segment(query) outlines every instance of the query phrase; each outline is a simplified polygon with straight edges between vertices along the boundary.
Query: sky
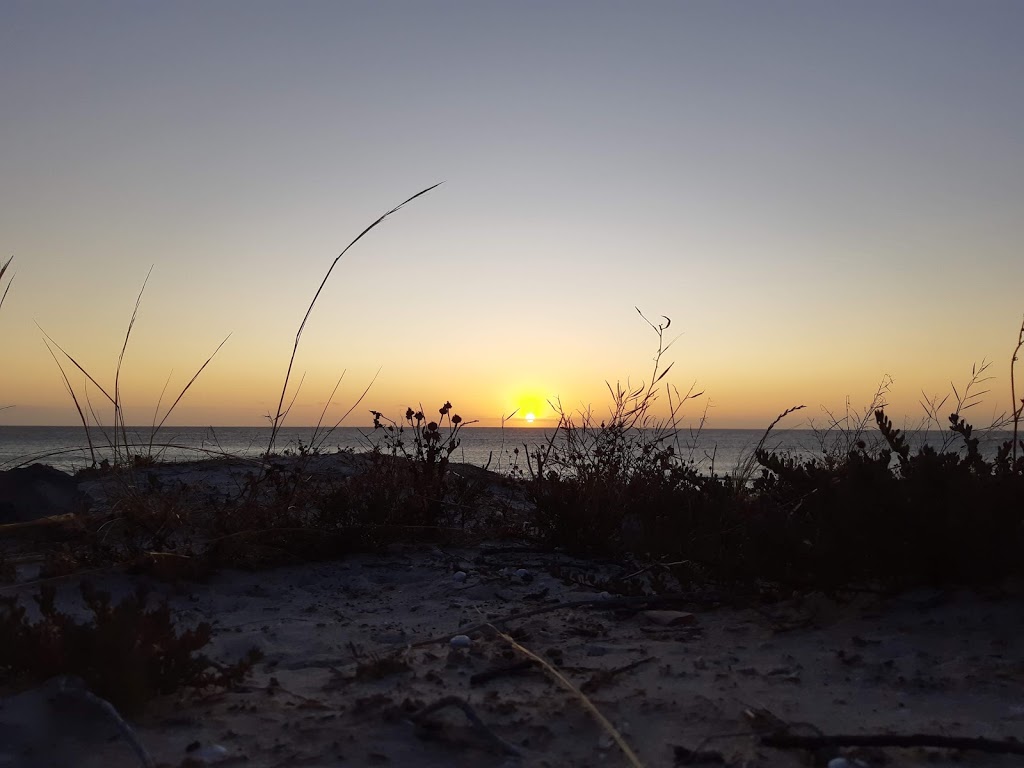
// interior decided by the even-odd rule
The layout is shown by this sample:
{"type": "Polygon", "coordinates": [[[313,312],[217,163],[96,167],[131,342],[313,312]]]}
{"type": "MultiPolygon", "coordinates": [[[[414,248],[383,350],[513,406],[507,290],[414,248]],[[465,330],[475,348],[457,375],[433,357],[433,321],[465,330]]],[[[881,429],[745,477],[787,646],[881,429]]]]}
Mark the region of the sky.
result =
{"type": "MultiPolygon", "coordinates": [[[[992,1],[808,2],[420,2],[132,2],[7,0],[0,35],[0,258],[12,257],[13,284],[0,311],[0,407],[0,424],[76,425],[78,416],[44,340],[44,331],[109,391],[137,296],[151,270],[117,383],[128,423],[149,424],[166,382],[163,410],[227,335],[231,334],[168,421],[180,425],[262,425],[275,412],[299,324],[329,266],[346,244],[385,211],[433,183],[444,183],[385,220],[339,260],[310,316],[295,359],[292,387],[304,376],[288,424],[336,420],[372,381],[370,392],[345,423],[365,426],[371,408],[397,418],[409,404],[431,410],[449,400],[464,420],[551,423],[552,407],[608,409],[607,382],[648,382],[659,339],[638,314],[671,318],[668,383],[702,393],[683,413],[711,428],[761,428],[790,406],[807,405],[788,425],[867,406],[883,377],[892,376],[888,410],[897,421],[921,417],[920,399],[963,389],[974,365],[992,361],[976,421],[1010,409],[1010,361],[1024,309],[1024,4],[992,1]]],[[[58,351],[73,388],[109,421],[102,397],[58,351]]]]}

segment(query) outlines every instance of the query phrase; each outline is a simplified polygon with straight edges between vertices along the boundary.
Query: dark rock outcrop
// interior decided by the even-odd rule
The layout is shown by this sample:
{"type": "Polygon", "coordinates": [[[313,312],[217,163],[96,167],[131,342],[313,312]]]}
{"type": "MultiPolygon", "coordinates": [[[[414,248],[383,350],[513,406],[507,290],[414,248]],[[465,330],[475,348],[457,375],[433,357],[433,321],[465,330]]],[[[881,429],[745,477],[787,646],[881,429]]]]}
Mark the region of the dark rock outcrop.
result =
{"type": "Polygon", "coordinates": [[[69,475],[51,467],[40,464],[34,464],[28,467],[0,472],[0,524],[32,521],[44,517],[86,510],[86,498],[79,490],[77,481],[69,475]]]}

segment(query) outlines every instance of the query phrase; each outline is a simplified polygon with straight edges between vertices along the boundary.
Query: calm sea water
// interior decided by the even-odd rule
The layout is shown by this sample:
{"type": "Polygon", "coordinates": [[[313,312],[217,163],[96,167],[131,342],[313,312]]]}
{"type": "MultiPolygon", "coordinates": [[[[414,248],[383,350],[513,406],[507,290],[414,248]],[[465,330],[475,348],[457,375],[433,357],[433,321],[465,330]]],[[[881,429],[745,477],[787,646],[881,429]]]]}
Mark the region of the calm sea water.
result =
{"type": "MultiPolygon", "coordinates": [[[[270,434],[267,427],[177,427],[160,430],[150,450],[149,428],[129,429],[128,437],[134,453],[151,453],[162,460],[179,461],[222,455],[257,457],[266,451],[270,434]]],[[[91,459],[83,427],[26,427],[0,426],[0,469],[41,462],[69,472],[89,466],[91,459]]],[[[505,472],[518,460],[513,449],[519,448],[519,466],[524,468],[524,446],[534,448],[544,443],[552,431],[539,428],[507,428],[469,427],[462,430],[461,444],[452,459],[505,472]]],[[[764,434],[764,430],[724,430],[707,429],[695,436],[685,432],[680,439],[680,449],[705,472],[731,473],[747,459],[764,434]]],[[[769,437],[765,447],[804,456],[820,455],[823,439],[811,430],[780,430],[769,437]]],[[[321,450],[329,452],[343,449],[368,450],[383,437],[381,432],[366,428],[343,427],[334,430],[322,444],[321,450]]],[[[313,428],[283,428],[276,441],[276,451],[294,450],[313,439],[313,428]]],[[[910,435],[912,446],[927,443],[939,449],[950,437],[948,433],[931,432],[910,435]]],[[[989,433],[982,441],[982,451],[991,457],[1001,442],[1009,437],[1009,433],[989,433]]],[[[108,439],[94,430],[92,435],[98,460],[111,455],[108,439]]],[[[875,429],[864,434],[869,445],[881,438],[875,429]]],[[[839,435],[824,437],[825,448],[836,447],[839,435]]],[[[949,442],[954,450],[962,447],[962,441],[957,437],[949,442]]]]}

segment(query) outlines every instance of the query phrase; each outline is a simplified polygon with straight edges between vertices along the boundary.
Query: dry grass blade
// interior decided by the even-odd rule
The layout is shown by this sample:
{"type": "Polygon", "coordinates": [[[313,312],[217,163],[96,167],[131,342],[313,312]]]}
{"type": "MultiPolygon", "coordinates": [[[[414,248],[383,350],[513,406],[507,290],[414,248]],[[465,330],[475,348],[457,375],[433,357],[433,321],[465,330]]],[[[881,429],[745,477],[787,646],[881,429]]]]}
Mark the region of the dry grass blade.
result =
{"type": "MultiPolygon", "coordinates": [[[[6,262],[0,264],[0,281],[2,281],[4,275],[13,259],[13,256],[8,258],[6,262]]],[[[13,275],[4,289],[2,294],[0,294],[0,308],[2,308],[5,299],[13,281],[13,275]]],[[[0,407],[0,411],[2,411],[14,407],[9,405],[0,407]]]]}
{"type": "Polygon", "coordinates": [[[491,624],[486,625],[514,649],[526,656],[542,667],[553,679],[569,691],[594,718],[605,732],[612,738],[622,751],[630,765],[636,768],[643,768],[643,764],[619,732],[584,693],[545,660],[533,652],[518,643],[509,635],[500,631],[491,624]]]}
{"type": "Polygon", "coordinates": [[[157,421],[162,403],[173,374],[173,368],[167,378],[162,388],[155,407],[150,427],[150,437],[147,450],[148,455],[152,455],[153,442],[157,428],[157,421]]]}
{"type": "MultiPolygon", "coordinates": [[[[13,259],[13,256],[10,256],[5,263],[0,264],[0,279],[1,281],[13,259]]],[[[1,308],[13,281],[13,274],[7,284],[2,294],[0,294],[0,306],[1,308]]]]}
{"type": "MultiPolygon", "coordinates": [[[[72,398],[86,432],[92,459],[95,466],[95,454],[91,437],[89,421],[64,369],[52,349],[57,348],[85,377],[85,397],[92,420],[102,433],[113,452],[115,462],[121,460],[118,441],[123,445],[125,459],[130,458],[130,445],[120,395],[120,375],[128,344],[137,319],[142,297],[152,271],[151,267],[138,294],[117,362],[114,380],[113,396],[69,353],[37,324],[49,352],[58,366],[67,389],[72,398]],[[112,431],[113,441],[104,431],[88,397],[88,385],[89,381],[101,392],[114,407],[112,431]]],[[[191,378],[157,424],[156,420],[167,386],[166,382],[155,409],[149,440],[149,451],[151,455],[156,433],[163,427],[170,415],[199,376],[217,354],[230,337],[229,333],[191,378]]]]}
{"type": "Polygon", "coordinates": [[[94,447],[91,438],[88,422],[67,376],[61,364],[48,343],[46,345],[48,351],[60,370],[65,386],[72,399],[84,427],[89,448],[92,465],[96,466],[96,460],[94,447]]]}
{"type": "MultiPolygon", "coordinates": [[[[84,394],[90,417],[94,426],[98,429],[102,436],[105,444],[109,446],[113,444],[110,438],[102,424],[92,404],[88,391],[88,382],[86,382],[84,388],[84,394]]],[[[87,432],[90,429],[86,426],[87,432]]]]}
{"type": "MultiPolygon", "coordinates": [[[[318,443],[316,440],[316,431],[313,438],[312,444],[313,450],[319,450],[329,437],[363,400],[370,390],[378,377],[381,369],[379,367],[371,380],[357,399],[334,424],[321,435],[318,443]]],[[[329,405],[334,393],[332,390],[332,394],[328,401],[321,418],[326,414],[326,410],[329,405]]],[[[316,429],[319,429],[319,422],[316,429]]],[[[340,385],[341,378],[338,382],[340,385]]]]}
{"type": "Polygon", "coordinates": [[[333,270],[342,257],[360,240],[369,232],[391,215],[397,212],[407,204],[438,187],[443,182],[439,182],[415,194],[383,214],[355,237],[338,255],[332,262],[320,284],[300,324],[296,334],[292,351],[283,384],[276,413],[272,421],[272,429],[267,454],[272,453],[281,424],[287,412],[282,410],[292,370],[303,330],[323,289],[333,270]]]}
{"type": "Polygon", "coordinates": [[[213,352],[191,378],[168,409],[159,423],[154,429],[153,434],[159,431],[175,408],[196,380],[218,353],[231,336],[230,332],[220,343],[213,352]]]}
{"type": "Polygon", "coordinates": [[[745,487],[750,480],[757,464],[757,455],[764,447],[774,428],[787,416],[806,407],[802,404],[797,406],[789,407],[777,416],[764,432],[753,452],[747,456],[746,460],[741,463],[734,475],[734,479],[738,488],[745,487]]]}
{"type": "Polygon", "coordinates": [[[290,400],[287,407],[281,413],[281,420],[283,421],[288,415],[292,409],[304,383],[306,373],[304,372],[297,387],[290,400]]]}
{"type": "Polygon", "coordinates": [[[1014,463],[1016,462],[1017,456],[1017,451],[1019,426],[1024,408],[1024,397],[1018,403],[1015,381],[1015,369],[1019,354],[1024,344],[1024,320],[1022,322],[1019,332],[1017,344],[1011,357],[1010,372],[1011,397],[1012,419],[1013,424],[1012,453],[1014,463]]]}
{"type": "Polygon", "coordinates": [[[47,341],[55,347],[94,385],[112,404],[116,404],[116,400],[81,366],[72,356],[41,328],[37,323],[36,325],[47,341]]]}
{"type": "Polygon", "coordinates": [[[310,442],[311,447],[315,448],[317,441],[324,419],[334,397],[347,371],[343,370],[325,403],[314,429],[310,442]]]}
{"type": "MultiPolygon", "coordinates": [[[[117,430],[119,426],[122,433],[124,445],[126,452],[129,444],[119,392],[119,382],[123,361],[132,331],[136,322],[142,298],[153,269],[151,265],[137,297],[116,366],[114,385],[114,432],[116,441],[117,430]]],[[[115,456],[118,450],[115,442],[115,456]]]]}

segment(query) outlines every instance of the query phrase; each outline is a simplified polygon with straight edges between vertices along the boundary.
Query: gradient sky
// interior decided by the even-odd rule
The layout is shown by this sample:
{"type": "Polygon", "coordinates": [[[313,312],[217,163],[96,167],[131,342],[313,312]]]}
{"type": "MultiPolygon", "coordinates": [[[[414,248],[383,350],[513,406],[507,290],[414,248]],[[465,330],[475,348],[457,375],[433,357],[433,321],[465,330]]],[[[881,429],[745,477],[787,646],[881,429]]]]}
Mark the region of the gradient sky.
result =
{"type": "MultiPolygon", "coordinates": [[[[166,377],[179,390],[228,332],[233,335],[177,409],[173,424],[262,424],[276,405],[295,332],[319,282],[341,247],[384,211],[433,182],[446,182],[384,223],[340,261],[309,321],[295,368],[307,375],[290,424],[314,423],[338,375],[347,370],[332,413],[348,406],[381,366],[379,378],[350,424],[365,424],[369,407],[397,416],[409,403],[434,408],[449,398],[463,417],[491,425],[517,407],[548,418],[547,399],[606,407],[605,381],[647,378],[657,339],[633,309],[674,320],[673,381],[684,391],[693,382],[710,397],[709,427],[762,427],[791,404],[821,423],[826,408],[865,407],[883,375],[892,375],[891,415],[917,419],[921,393],[942,394],[969,377],[972,364],[988,357],[995,380],[977,419],[1010,408],[1008,362],[1024,310],[1024,9],[1019,2],[289,2],[8,2],[0,27],[0,252],[14,257],[15,281],[0,314],[0,406],[0,424],[76,424],[77,417],[36,323],[108,386],[139,287],[153,266],[120,383],[129,422],[148,423],[166,377]]],[[[686,412],[697,419],[707,401],[703,398],[686,412]]]]}

